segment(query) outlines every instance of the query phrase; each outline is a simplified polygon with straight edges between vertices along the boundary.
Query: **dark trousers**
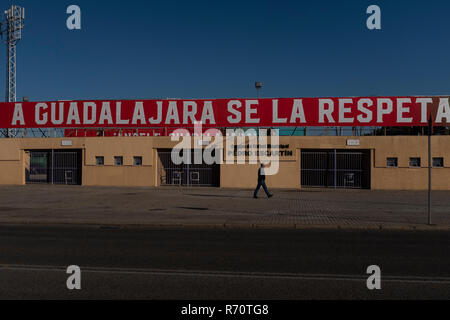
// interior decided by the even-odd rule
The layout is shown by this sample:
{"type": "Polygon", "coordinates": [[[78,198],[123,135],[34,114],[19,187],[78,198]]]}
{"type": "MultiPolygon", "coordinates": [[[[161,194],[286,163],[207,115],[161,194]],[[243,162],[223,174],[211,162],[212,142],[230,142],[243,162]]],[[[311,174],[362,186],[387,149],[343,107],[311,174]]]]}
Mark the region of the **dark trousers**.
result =
{"type": "Polygon", "coordinates": [[[257,197],[257,195],[261,187],[263,187],[263,188],[265,192],[268,197],[270,196],[270,194],[266,185],[265,181],[258,181],[258,184],[256,188],[254,193],[254,197],[257,197]]]}

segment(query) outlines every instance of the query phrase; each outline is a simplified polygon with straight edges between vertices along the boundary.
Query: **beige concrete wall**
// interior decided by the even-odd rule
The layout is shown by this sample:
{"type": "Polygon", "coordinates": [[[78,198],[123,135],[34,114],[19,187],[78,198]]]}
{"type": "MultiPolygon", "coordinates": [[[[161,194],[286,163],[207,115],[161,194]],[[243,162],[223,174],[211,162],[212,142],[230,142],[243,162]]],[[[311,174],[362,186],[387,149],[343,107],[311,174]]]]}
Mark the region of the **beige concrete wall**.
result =
{"type": "Polygon", "coordinates": [[[220,181],[221,187],[228,188],[254,188],[256,187],[259,165],[242,164],[244,165],[229,164],[225,164],[221,165],[220,172],[220,181]]]}
{"type": "MultiPolygon", "coordinates": [[[[84,185],[131,186],[158,186],[158,165],[157,149],[170,149],[179,142],[172,142],[170,137],[101,137],[99,138],[0,139],[0,184],[23,184],[25,180],[25,168],[28,161],[24,150],[75,149],[83,150],[82,180],[84,185]],[[124,156],[124,166],[114,166],[114,156],[124,156]],[[142,156],[143,166],[133,167],[133,156],[142,156]],[[105,166],[96,166],[95,156],[104,156],[105,166]],[[62,147],[62,140],[72,140],[72,146],[62,147]]],[[[371,150],[371,188],[375,190],[423,190],[427,188],[428,171],[427,137],[398,136],[386,137],[309,137],[280,137],[280,144],[289,145],[289,150],[294,151],[292,156],[280,157],[280,170],[277,175],[268,177],[267,182],[271,188],[300,188],[300,149],[360,149],[371,150]],[[386,168],[386,157],[398,157],[399,168],[386,168]],[[409,157],[420,157],[422,168],[409,168],[409,157]],[[360,147],[347,147],[347,139],[360,139],[360,147]]],[[[433,136],[432,141],[432,157],[444,157],[444,168],[432,168],[433,190],[450,190],[450,136],[433,136]]],[[[257,176],[258,165],[225,165],[221,165],[221,187],[254,188],[257,176]]]]}
{"type": "Polygon", "coordinates": [[[11,139],[1,139],[0,148],[0,183],[7,185],[15,185],[24,183],[25,171],[23,157],[22,153],[18,144],[17,140],[11,139]]]}
{"type": "MultiPolygon", "coordinates": [[[[428,188],[428,146],[427,137],[373,137],[371,143],[374,147],[372,162],[372,190],[379,190],[388,189],[397,190],[423,190],[428,188]],[[410,168],[409,163],[410,157],[421,157],[421,168],[410,168]],[[385,160],[389,157],[398,157],[398,168],[388,168],[385,160]]],[[[450,136],[433,136],[431,141],[432,147],[432,157],[444,157],[444,168],[432,168],[432,185],[434,190],[450,190],[450,136]]]]}
{"type": "Polygon", "coordinates": [[[80,149],[83,151],[82,168],[82,185],[110,186],[154,186],[155,182],[155,178],[153,152],[153,139],[146,137],[113,137],[109,138],[71,138],[63,139],[59,138],[37,139],[3,139],[0,142],[0,184],[25,184],[25,168],[27,164],[26,150],[45,150],[56,149],[60,150],[69,149],[80,149]],[[133,156],[141,156],[143,160],[143,165],[139,167],[133,167],[133,156]],[[124,166],[114,166],[114,156],[123,156],[124,166]],[[96,165],[95,156],[103,156],[105,161],[105,165],[100,167],[96,165]],[[62,146],[62,140],[72,141],[72,146],[62,146]]]}
{"type": "MultiPolygon", "coordinates": [[[[291,137],[287,138],[296,149],[358,149],[371,150],[371,189],[376,190],[425,190],[428,186],[428,152],[427,137],[403,136],[333,137],[291,137]],[[410,157],[421,157],[421,168],[409,168],[409,162],[410,157]],[[388,157],[398,157],[398,168],[388,168],[386,162],[388,157]],[[360,140],[360,146],[356,147],[347,147],[347,140],[354,139],[360,140]]],[[[434,190],[450,190],[450,136],[432,136],[432,157],[444,157],[444,168],[432,168],[432,184],[434,190]]],[[[280,140],[286,143],[286,139],[280,138],[280,140]]]]}
{"type": "Polygon", "coordinates": [[[83,185],[98,186],[155,186],[155,179],[153,151],[153,139],[146,137],[112,137],[110,138],[85,138],[83,145],[85,150],[84,155],[82,173],[82,181],[83,185]],[[114,156],[123,156],[123,166],[114,166],[114,156]],[[135,156],[142,157],[142,166],[133,166],[133,161],[135,156]],[[104,157],[104,166],[96,166],[96,156],[104,157]]]}
{"type": "Polygon", "coordinates": [[[118,167],[110,166],[99,167],[93,166],[86,166],[82,168],[83,174],[82,181],[83,185],[94,186],[138,186],[142,187],[147,186],[154,186],[155,180],[154,175],[154,171],[152,166],[139,167],[125,166],[118,167]]]}

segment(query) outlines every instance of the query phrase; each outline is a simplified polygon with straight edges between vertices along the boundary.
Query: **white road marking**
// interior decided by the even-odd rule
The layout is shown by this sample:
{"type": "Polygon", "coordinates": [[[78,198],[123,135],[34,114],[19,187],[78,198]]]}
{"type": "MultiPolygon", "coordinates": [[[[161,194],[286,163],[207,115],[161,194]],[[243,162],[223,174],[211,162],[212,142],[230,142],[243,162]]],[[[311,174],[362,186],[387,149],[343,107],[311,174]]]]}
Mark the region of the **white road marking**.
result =
{"type": "MultiPolygon", "coordinates": [[[[165,275],[178,276],[201,277],[214,277],[237,278],[262,279],[265,278],[284,279],[307,280],[332,281],[367,281],[367,275],[353,275],[331,274],[315,274],[293,273],[277,273],[255,272],[240,272],[218,271],[192,270],[178,270],[156,269],[124,268],[80,267],[83,273],[121,274],[140,275],[165,275]]],[[[436,284],[450,284],[450,277],[401,276],[385,276],[381,277],[383,282],[419,283],[436,284]]],[[[0,273],[2,270],[19,271],[37,271],[60,272],[65,272],[67,267],[59,266],[23,265],[4,265],[0,264],[0,273]]]]}

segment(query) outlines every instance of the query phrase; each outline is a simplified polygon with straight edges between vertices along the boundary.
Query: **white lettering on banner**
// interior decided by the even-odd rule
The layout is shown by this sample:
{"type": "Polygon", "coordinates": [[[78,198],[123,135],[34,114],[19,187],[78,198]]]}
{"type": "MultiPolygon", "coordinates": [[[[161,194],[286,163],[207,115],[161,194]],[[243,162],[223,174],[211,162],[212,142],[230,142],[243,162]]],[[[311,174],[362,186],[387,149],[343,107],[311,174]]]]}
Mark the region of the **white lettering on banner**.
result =
{"type": "Polygon", "coordinates": [[[259,103],[257,100],[246,100],[246,123],[251,124],[256,124],[260,123],[260,119],[258,118],[254,118],[250,117],[254,114],[257,114],[257,107],[259,103]]]}
{"type": "Polygon", "coordinates": [[[427,123],[429,119],[427,118],[428,112],[428,104],[432,103],[434,101],[430,98],[417,98],[416,101],[416,103],[420,103],[421,105],[421,122],[423,123],[427,123]]]}
{"type": "Polygon", "coordinates": [[[339,99],[339,122],[342,123],[352,123],[354,122],[354,118],[353,117],[349,118],[346,118],[346,113],[350,113],[352,112],[351,107],[346,107],[346,104],[352,104],[354,100],[350,99],[339,99]]]}
{"type": "Polygon", "coordinates": [[[129,120],[122,120],[121,117],[121,102],[117,102],[116,105],[116,123],[120,125],[125,125],[129,124],[129,120]]]}
{"type": "Polygon", "coordinates": [[[358,101],[358,110],[365,114],[366,115],[365,117],[361,114],[357,116],[357,120],[362,123],[368,123],[372,121],[372,111],[366,107],[371,107],[374,105],[373,104],[372,100],[368,99],[362,99],[358,101]]]}
{"type": "Polygon", "coordinates": [[[169,104],[168,110],[165,123],[167,125],[171,124],[173,121],[173,124],[180,124],[180,121],[177,106],[177,102],[173,101],[172,100],[169,104]]]}
{"type": "Polygon", "coordinates": [[[184,109],[183,114],[183,124],[189,124],[189,120],[191,121],[190,123],[195,123],[196,120],[195,117],[197,113],[197,103],[192,101],[184,101],[183,104],[184,109]]]}
{"type": "Polygon", "coordinates": [[[302,99],[295,99],[290,122],[291,124],[295,124],[297,121],[297,119],[300,119],[300,123],[306,123],[306,120],[304,111],[303,106],[302,99]]]}
{"type": "Polygon", "coordinates": [[[151,127],[178,126],[182,128],[193,127],[196,120],[207,126],[220,128],[229,127],[277,127],[302,125],[307,126],[387,126],[406,125],[421,126],[427,123],[432,114],[435,125],[450,122],[450,103],[448,97],[433,98],[423,97],[398,97],[394,98],[326,98],[282,99],[208,101],[204,100],[172,101],[92,101],[48,102],[8,104],[7,108],[0,108],[0,121],[3,128],[19,126],[40,127],[98,127],[115,126],[119,128],[145,126],[151,127]]]}
{"type": "Polygon", "coordinates": [[[146,123],[145,113],[144,111],[143,102],[136,102],[136,103],[133,115],[132,124],[136,125],[138,122],[139,121],[141,125],[145,125],[146,123]]]}
{"type": "Polygon", "coordinates": [[[228,112],[229,112],[235,116],[229,116],[227,119],[230,124],[236,124],[241,122],[241,112],[238,110],[236,109],[240,109],[242,107],[242,103],[240,101],[236,100],[233,100],[228,102],[228,112]]]}
{"type": "Polygon", "coordinates": [[[12,123],[10,123],[14,126],[18,125],[17,124],[18,121],[19,123],[19,125],[25,125],[25,123],[23,113],[22,104],[20,103],[16,103],[13,115],[12,123]]]}
{"type": "Polygon", "coordinates": [[[75,102],[71,103],[70,102],[70,106],[67,121],[67,125],[71,125],[74,124],[79,125],[80,123],[80,119],[78,111],[78,104],[75,102]],[[74,122],[76,123],[73,123],[74,122]]]}
{"type": "Polygon", "coordinates": [[[436,118],[436,122],[440,123],[443,122],[444,117],[448,123],[449,120],[450,122],[450,112],[449,99],[447,98],[441,98],[440,101],[436,118]]]}
{"type": "Polygon", "coordinates": [[[56,125],[60,125],[63,123],[64,119],[64,103],[59,103],[59,117],[60,118],[56,119],[57,110],[56,112],[56,103],[54,102],[52,103],[51,104],[51,120],[52,124],[56,125]]]}
{"type": "Polygon", "coordinates": [[[278,115],[278,100],[273,100],[273,123],[287,123],[287,118],[279,118],[278,115]]]}
{"type": "Polygon", "coordinates": [[[319,123],[325,123],[325,118],[326,116],[329,123],[334,123],[334,118],[333,120],[332,114],[334,110],[334,102],[330,99],[319,99],[319,123]],[[325,105],[327,105],[327,108],[325,108],[325,105]]]}
{"type": "Polygon", "coordinates": [[[111,112],[110,103],[108,102],[103,102],[100,116],[99,123],[100,124],[105,124],[105,121],[108,121],[107,125],[108,124],[113,124],[112,116],[111,112]]]}
{"type": "Polygon", "coordinates": [[[398,99],[397,100],[397,121],[400,123],[411,123],[413,119],[411,118],[406,118],[404,117],[404,113],[408,113],[410,112],[410,108],[403,105],[407,103],[409,104],[411,103],[411,99],[407,98],[400,98],[398,99]]]}
{"type": "Polygon", "coordinates": [[[391,99],[385,98],[387,99],[378,99],[377,102],[377,113],[378,111],[377,117],[377,121],[378,123],[382,123],[383,121],[383,117],[384,115],[392,113],[393,109],[393,103],[391,99]],[[383,107],[386,106],[386,108],[383,107]]]}
{"type": "MultiPolygon", "coordinates": [[[[211,101],[206,101],[204,105],[202,117],[201,121],[204,125],[205,124],[207,123],[212,125],[216,124],[212,103],[211,101]]],[[[195,123],[195,122],[196,121],[192,122],[195,123]]]]}
{"type": "Polygon", "coordinates": [[[97,108],[95,103],[93,102],[84,102],[83,105],[83,117],[84,125],[95,124],[96,120],[96,112],[97,108]],[[91,114],[91,117],[89,117],[89,114],[91,114]]]}
{"type": "Polygon", "coordinates": [[[41,116],[41,110],[44,111],[48,108],[47,104],[45,103],[39,103],[36,105],[35,112],[35,120],[37,124],[41,125],[45,125],[47,122],[47,112],[43,112],[42,117],[41,116]]]}
{"type": "Polygon", "coordinates": [[[157,104],[157,117],[155,120],[152,116],[152,118],[149,118],[149,123],[152,124],[160,124],[162,120],[162,109],[163,103],[162,101],[158,101],[157,104]]]}

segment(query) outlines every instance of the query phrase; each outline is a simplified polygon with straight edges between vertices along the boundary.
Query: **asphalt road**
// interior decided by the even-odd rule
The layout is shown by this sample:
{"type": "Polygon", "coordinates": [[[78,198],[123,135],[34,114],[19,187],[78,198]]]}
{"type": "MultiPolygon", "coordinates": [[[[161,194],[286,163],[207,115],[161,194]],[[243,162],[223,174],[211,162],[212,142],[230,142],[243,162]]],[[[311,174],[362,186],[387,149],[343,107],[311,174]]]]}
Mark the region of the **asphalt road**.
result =
{"type": "Polygon", "coordinates": [[[388,231],[282,230],[160,228],[156,229],[110,229],[86,227],[1,226],[0,231],[0,299],[235,299],[450,299],[450,232],[388,231]],[[78,291],[69,291],[66,286],[67,275],[65,271],[68,265],[79,265],[82,271],[82,289],[78,291]],[[379,265],[382,273],[382,290],[371,291],[366,288],[366,268],[371,265],[379,265]]]}

